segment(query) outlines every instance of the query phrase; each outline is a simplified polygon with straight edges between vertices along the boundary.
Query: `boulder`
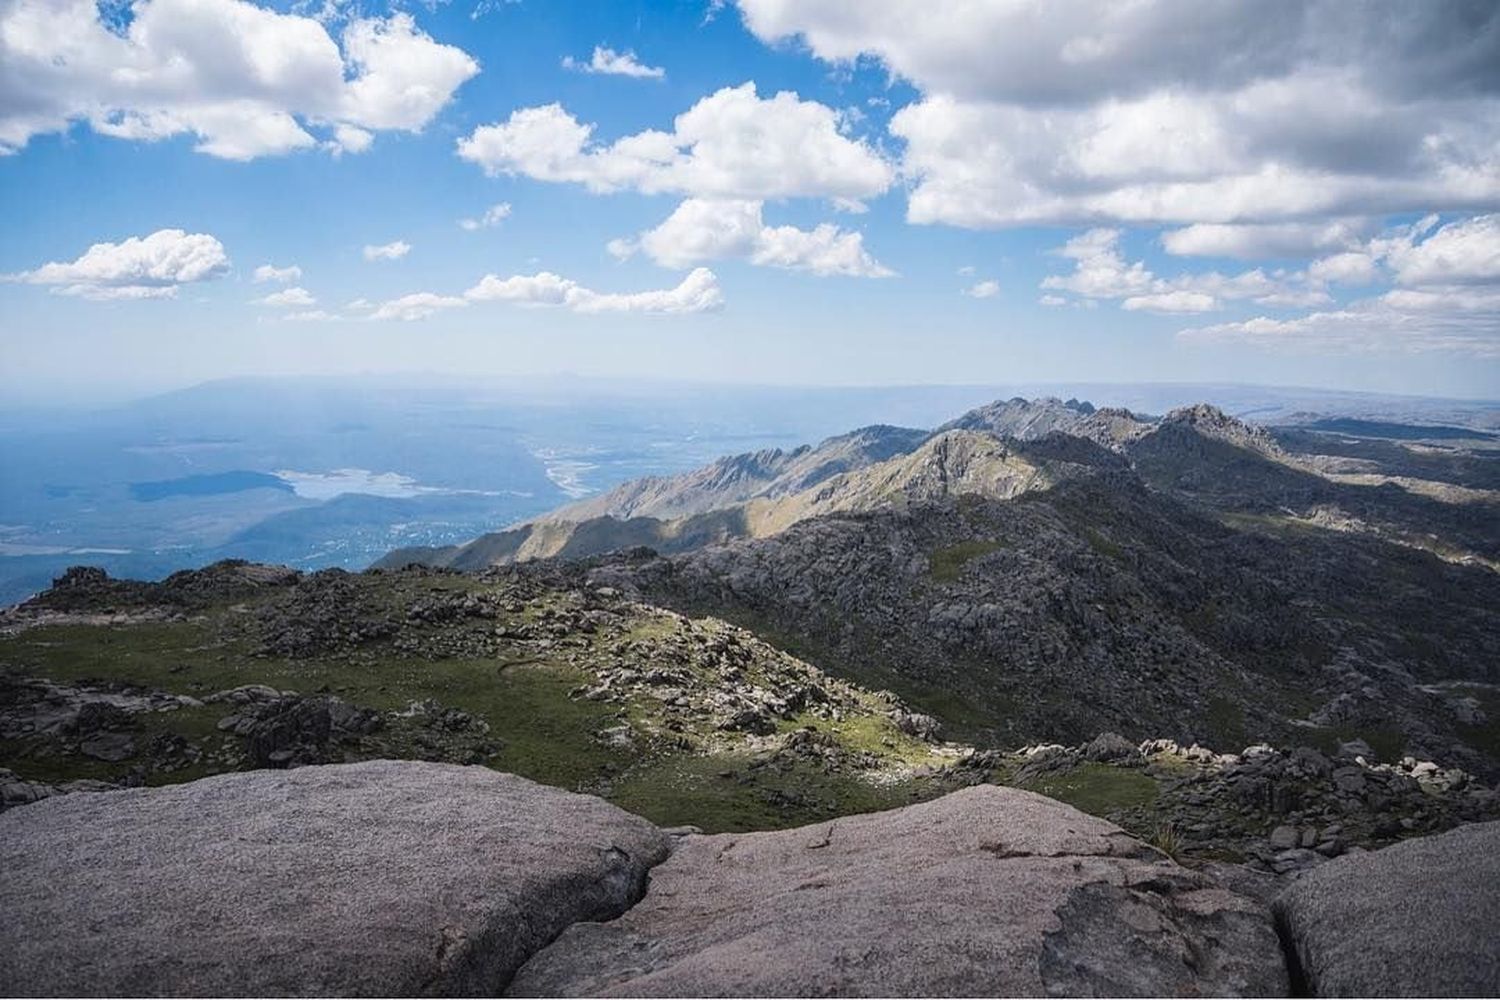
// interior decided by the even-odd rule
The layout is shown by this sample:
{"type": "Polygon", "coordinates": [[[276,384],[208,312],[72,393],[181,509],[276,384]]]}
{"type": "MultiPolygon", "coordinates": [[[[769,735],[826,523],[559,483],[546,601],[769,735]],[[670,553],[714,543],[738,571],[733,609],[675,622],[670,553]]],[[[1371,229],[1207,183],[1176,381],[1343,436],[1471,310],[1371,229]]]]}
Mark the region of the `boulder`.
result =
{"type": "Polygon", "coordinates": [[[1088,760],[1101,762],[1122,761],[1139,757],[1138,746],[1117,733],[1107,732],[1098,736],[1085,747],[1083,753],[1088,760]]]}
{"type": "Polygon", "coordinates": [[[0,814],[0,982],[8,994],[31,995],[495,995],[523,961],[573,921],[610,919],[639,899],[647,870],[665,856],[670,839],[646,822],[604,802],[482,768],[412,762],[378,762],[220,775],[180,786],[53,797],[0,814]]]}
{"type": "Polygon", "coordinates": [[[1463,826],[1441,835],[1405,841],[1375,852],[1350,853],[1315,868],[1288,887],[1274,903],[1310,993],[1319,996],[1500,996],[1500,821],[1463,826]]]}
{"type": "Polygon", "coordinates": [[[1175,864],[1112,825],[1043,796],[1012,788],[978,785],[920,805],[786,831],[682,837],[670,859],[653,870],[645,899],[617,921],[575,924],[521,968],[508,991],[514,995],[760,995],[1283,995],[1290,987],[1269,910],[1175,864]]]}

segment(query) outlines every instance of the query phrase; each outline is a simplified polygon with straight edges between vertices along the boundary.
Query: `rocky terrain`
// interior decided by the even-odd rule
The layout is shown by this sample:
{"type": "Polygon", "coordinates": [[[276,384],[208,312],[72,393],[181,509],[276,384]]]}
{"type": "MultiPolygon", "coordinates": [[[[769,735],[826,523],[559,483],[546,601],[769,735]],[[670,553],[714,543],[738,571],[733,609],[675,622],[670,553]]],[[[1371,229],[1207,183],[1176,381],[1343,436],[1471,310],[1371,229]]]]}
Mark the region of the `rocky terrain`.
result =
{"type": "Polygon", "coordinates": [[[1192,870],[1114,825],[1034,793],[990,786],[970,788],[918,805],[775,832],[711,835],[659,828],[596,798],[563,792],[481,767],[378,761],[218,776],[173,787],[60,797],[0,815],[0,981],[19,995],[1048,995],[1483,995],[1500,985],[1500,951],[1492,931],[1500,915],[1500,824],[1488,823],[1332,861],[1264,900],[1222,870],[1192,870]]]}
{"type": "MultiPolygon", "coordinates": [[[[1323,925],[1341,890],[1306,892],[1301,918],[1286,906],[1303,880],[1500,818],[1500,587],[1493,448],[1477,437],[1254,427],[1202,406],[1151,419],[1074,402],[1008,400],[974,411],[931,433],[873,427],[809,448],[738,457],[677,478],[641,481],[451,552],[396,553],[366,573],[296,571],[233,560],[143,583],[77,566],[42,594],[0,616],[0,822],[114,809],[113,801],[231,810],[243,789],[315,787],[336,802],[348,764],[395,759],[505,773],[591,796],[675,833],[629,849],[623,894],[578,911],[629,914],[600,931],[568,909],[512,957],[495,959],[488,934],[454,918],[438,945],[392,946],[391,979],[428,993],[510,980],[529,993],[801,992],[763,958],[805,947],[799,921],[849,919],[849,934],[802,956],[821,992],[926,992],[1285,992],[1257,964],[1205,952],[1200,935],[1265,952],[1264,928],[1304,926],[1278,946],[1291,987],[1378,982],[1323,925]],[[985,859],[1030,864],[1067,858],[1061,882],[1017,869],[1019,900],[990,914],[1005,933],[965,937],[965,961],[884,962],[889,923],[856,915],[860,899],[917,909],[938,930],[951,915],[940,887],[985,859]],[[940,828],[1009,824],[1011,833],[957,848],[940,828]],[[1096,834],[1133,844],[1120,855],[1077,846],[1096,834]],[[694,908],[719,890],[739,901],[726,915],[694,908]],[[1140,932],[1122,944],[1107,935],[1121,919],[1140,932]],[[1058,843],[1017,848],[1044,826],[1058,843]],[[651,891],[637,904],[644,868],[655,865],[651,891]],[[1135,866],[1173,865],[1168,877],[1135,866]]],[[[347,992],[338,951],[324,970],[266,964],[268,992],[347,992]]],[[[69,980],[80,992],[145,991],[163,965],[136,979],[69,980]]],[[[230,863],[206,843],[192,864],[230,863]]]]}
{"type": "Polygon", "coordinates": [[[1446,759],[1378,752],[1357,737],[1295,729],[1279,749],[1221,740],[1198,746],[1191,728],[1151,714],[1143,693],[1140,716],[1099,715],[1121,724],[1102,734],[1082,715],[1056,714],[1084,735],[1037,743],[998,726],[961,728],[974,718],[959,686],[945,700],[930,686],[892,694],[898,673],[843,681],[720,617],[686,615],[635,599],[601,579],[620,574],[620,564],[531,564],[470,575],[424,569],[300,574],[246,564],[220,564],[153,584],[114,580],[94,571],[71,571],[52,590],[0,617],[0,810],[68,792],[175,783],[215,773],[386,758],[484,764],[605,798],[665,825],[690,824],[712,832],[779,828],[928,799],[963,787],[997,784],[1033,789],[1110,820],[1186,859],[1234,858],[1270,876],[1301,870],[1347,851],[1500,815],[1488,775],[1446,759]]]}
{"type": "Polygon", "coordinates": [[[941,722],[945,736],[991,747],[1046,741],[1081,742],[1110,729],[1138,741],[1165,736],[1231,753],[1257,741],[1334,749],[1340,742],[1363,739],[1388,763],[1410,755],[1496,778],[1500,764],[1500,561],[1500,495],[1493,491],[1500,455],[1489,435],[1457,429],[1372,424],[1263,428],[1197,405],[1155,419],[1081,403],[1016,399],[973,410],[928,435],[875,427],[805,449],[740,456],[676,478],[635,482],[536,522],[444,553],[395,552],[381,564],[393,567],[415,559],[473,570],[554,554],[575,564],[569,587],[591,582],[685,612],[731,620],[827,671],[867,687],[889,689],[941,722]]]}

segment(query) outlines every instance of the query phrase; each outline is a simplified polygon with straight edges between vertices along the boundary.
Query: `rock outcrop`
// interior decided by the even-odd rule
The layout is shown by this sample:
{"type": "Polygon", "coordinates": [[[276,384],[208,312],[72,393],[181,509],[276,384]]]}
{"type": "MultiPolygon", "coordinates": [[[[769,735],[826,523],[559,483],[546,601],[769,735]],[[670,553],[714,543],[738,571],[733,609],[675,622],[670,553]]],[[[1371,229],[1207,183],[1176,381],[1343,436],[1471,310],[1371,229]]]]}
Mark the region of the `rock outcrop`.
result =
{"type": "Polygon", "coordinates": [[[5,813],[0,825],[0,982],[7,993],[27,995],[494,995],[525,959],[574,921],[611,919],[639,898],[647,870],[666,856],[668,838],[648,823],[595,798],[573,794],[479,767],[379,761],[359,764],[223,775],[176,787],[57,797],[5,813]]]}
{"type": "Polygon", "coordinates": [[[1294,950],[1306,988],[1316,996],[1495,996],[1500,989],[1500,821],[1464,826],[1444,834],[1403,842],[1375,852],[1351,853],[1305,874],[1278,898],[1274,907],[1294,950]]]}
{"type": "Polygon", "coordinates": [[[517,995],[1280,995],[1289,989],[1268,911],[1179,866],[1107,823],[1040,795],[984,785],[916,806],[787,831],[685,838],[668,861],[653,871],[647,897],[619,921],[577,924],[521,969],[510,991],[517,995]]]}
{"type": "Polygon", "coordinates": [[[981,785],[917,805],[789,830],[718,835],[662,830],[603,801],[479,767],[379,761],[222,775],[184,785],[54,797],[0,815],[0,984],[15,995],[1283,995],[1305,987],[1319,995],[1494,995],[1499,989],[1500,823],[1476,824],[1372,853],[1350,853],[1300,877],[1269,908],[1222,870],[1187,869],[1110,823],[1023,789],[981,785]]]}

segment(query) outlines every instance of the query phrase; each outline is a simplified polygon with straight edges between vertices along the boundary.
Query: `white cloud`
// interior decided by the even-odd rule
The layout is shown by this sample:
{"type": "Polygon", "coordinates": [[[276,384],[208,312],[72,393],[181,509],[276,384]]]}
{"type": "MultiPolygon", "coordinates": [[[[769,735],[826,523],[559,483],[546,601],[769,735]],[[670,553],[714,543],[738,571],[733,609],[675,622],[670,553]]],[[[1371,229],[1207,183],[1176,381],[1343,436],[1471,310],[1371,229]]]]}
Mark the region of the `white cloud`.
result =
{"type": "Polygon", "coordinates": [[[1204,292],[1181,290],[1132,296],[1123,299],[1122,308],[1129,310],[1142,310],[1167,313],[1196,313],[1208,311],[1218,308],[1218,300],[1213,296],[1204,292]]]}
{"type": "Polygon", "coordinates": [[[889,130],[906,143],[903,161],[910,221],[983,228],[1049,222],[1265,223],[1436,209],[1470,210],[1500,205],[1500,147],[1495,141],[1500,98],[1492,72],[1500,12],[1445,2],[1307,3],[1274,14],[1257,5],[1184,2],[975,3],[970,0],[867,0],[854,6],[836,0],[740,0],[746,27],[768,43],[798,37],[816,56],[839,65],[870,56],[917,87],[922,96],[893,115],[889,130]]]}
{"type": "Polygon", "coordinates": [[[1376,240],[1371,243],[1377,253],[1383,252],[1395,271],[1395,280],[1401,285],[1500,283],[1500,213],[1475,217],[1446,225],[1418,243],[1418,238],[1435,224],[1435,219],[1423,220],[1403,235],[1388,241],[1376,240]]]}
{"type": "Polygon", "coordinates": [[[973,276],[976,272],[976,268],[971,265],[966,265],[958,268],[956,272],[959,276],[973,276]]]}
{"type": "Polygon", "coordinates": [[[1491,296],[1488,302],[1471,301],[1466,309],[1453,309],[1451,303],[1423,297],[1420,301],[1389,301],[1379,298],[1357,303],[1345,309],[1315,312],[1296,318],[1280,320],[1262,316],[1243,321],[1186,329],[1177,333],[1181,341],[1197,344],[1243,344],[1274,351],[1329,354],[1364,353],[1418,353],[1441,352],[1500,359],[1500,297],[1491,296]]]}
{"type": "Polygon", "coordinates": [[[566,305],[570,296],[579,292],[580,286],[575,282],[550,272],[541,272],[534,275],[516,275],[502,279],[492,274],[486,275],[465,293],[465,297],[472,301],[497,301],[537,305],[566,305]]]}
{"type": "Polygon", "coordinates": [[[637,313],[683,314],[713,311],[723,307],[723,296],[713,272],[705,268],[696,268],[673,288],[627,293],[599,292],[551,272],[505,277],[487,274],[460,297],[424,292],[410,294],[379,304],[368,314],[371,320],[420,320],[445,310],[465,307],[473,303],[502,302],[530,306],[562,307],[580,313],[632,312],[637,313]]]}
{"type": "Polygon", "coordinates": [[[501,202],[489,207],[480,218],[466,218],[459,220],[459,226],[467,231],[476,231],[483,228],[491,228],[499,225],[512,215],[512,205],[507,202],[501,202]]]}
{"type": "Polygon", "coordinates": [[[270,294],[256,301],[262,305],[278,308],[287,308],[310,307],[316,305],[316,299],[305,289],[301,287],[292,287],[282,291],[270,294]]]}
{"type": "Polygon", "coordinates": [[[343,319],[336,314],[320,309],[313,309],[284,314],[283,320],[289,322],[335,322],[343,319]]]}
{"type": "Polygon", "coordinates": [[[894,170],[869,144],[841,135],[834,110],[785,90],[768,99],[758,98],[754,82],[719,90],[676,117],[672,132],[646,130],[603,145],[593,139],[594,126],[582,124],[558,104],[515,110],[505,122],[482,126],[458,142],[457,153],[492,175],[517,174],[548,182],[581,184],[598,194],[630,189],[646,193],[680,193],[694,196],[751,199],[799,196],[860,199],[883,193],[894,180],[894,170]]]}
{"type": "Polygon", "coordinates": [[[1091,298],[1118,298],[1145,293],[1153,287],[1154,277],[1140,261],[1127,265],[1118,248],[1120,230],[1100,228],[1088,231],[1069,240],[1057,253],[1074,261],[1074,272],[1067,276],[1048,276],[1042,283],[1042,288],[1069,291],[1091,298]]]}
{"type": "Polygon", "coordinates": [[[823,223],[810,230],[802,230],[790,225],[764,228],[759,235],[756,246],[750,257],[751,263],[785,269],[807,271],[820,276],[836,275],[875,278],[894,276],[895,272],[877,261],[864,249],[862,234],[842,230],[830,223],[823,223]]]}
{"type": "Polygon", "coordinates": [[[240,161],[318,146],[313,130],[326,131],[326,148],[356,153],[368,147],[374,130],[420,131],[448,102],[457,88],[478,71],[478,63],[460,49],[436,42],[417,28],[410,14],[350,20],[337,42],[317,19],[271,10],[243,0],[134,0],[124,30],[111,30],[93,0],[10,0],[0,8],[0,152],[15,152],[36,135],[66,130],[74,121],[86,121],[96,132],[125,139],[153,141],[184,134],[196,135],[198,152],[240,161]]]}
{"type": "Polygon", "coordinates": [[[395,320],[412,321],[426,318],[442,310],[463,307],[469,304],[465,298],[451,296],[444,296],[427,292],[419,292],[410,294],[382,303],[371,312],[369,318],[373,320],[395,320]]]}
{"type": "Polygon", "coordinates": [[[1306,223],[1240,224],[1200,223],[1162,233],[1161,241],[1168,253],[1181,256],[1225,257],[1246,260],[1259,260],[1269,258],[1303,258],[1317,254],[1353,248],[1363,242],[1375,229],[1367,220],[1333,220],[1328,222],[1306,223]]]}
{"type": "Polygon", "coordinates": [[[1379,271],[1375,261],[1369,254],[1357,251],[1346,251],[1313,261],[1308,268],[1308,272],[1311,277],[1322,282],[1356,285],[1370,284],[1378,279],[1379,271]]]}
{"type": "Polygon", "coordinates": [[[1179,338],[1194,343],[1243,343],[1267,349],[1337,353],[1360,352],[1448,352],[1489,358],[1500,357],[1500,216],[1484,215],[1440,225],[1437,217],[1428,217],[1369,240],[1363,247],[1315,262],[1310,269],[1327,279],[1367,284],[1378,279],[1391,279],[1398,286],[1338,309],[1318,311],[1283,321],[1261,317],[1180,331],[1179,338]]]}
{"type": "Polygon", "coordinates": [[[324,143],[325,148],[336,157],[345,153],[358,154],[365,152],[373,145],[374,134],[370,131],[346,124],[340,124],[333,129],[333,138],[324,143]]]}
{"type": "Polygon", "coordinates": [[[645,65],[639,62],[633,51],[617,52],[608,47],[596,46],[589,61],[583,62],[567,55],[562,61],[562,66],[568,69],[591,74],[616,75],[644,79],[663,79],[666,74],[664,69],[645,65]]]}
{"type": "Polygon", "coordinates": [[[264,264],[257,267],[253,273],[253,279],[255,283],[272,282],[286,284],[299,280],[303,276],[300,266],[292,265],[280,268],[270,264],[264,264]]]}
{"type": "Polygon", "coordinates": [[[582,313],[621,312],[665,313],[693,313],[718,310],[723,304],[723,296],[713,271],[701,267],[693,270],[675,288],[629,293],[602,293],[583,287],[576,282],[549,272],[528,276],[520,275],[502,279],[488,274],[464,294],[469,301],[500,301],[532,305],[562,306],[582,313]]]}
{"type": "Polygon", "coordinates": [[[97,299],[129,299],[173,297],[181,285],[215,279],[228,271],[229,260],[220,241],[209,234],[191,234],[179,229],[162,229],[143,237],[132,237],[118,243],[96,243],[74,261],[47,263],[35,269],[8,276],[8,280],[54,286],[59,293],[97,299]]]}
{"type": "Polygon", "coordinates": [[[409,244],[401,240],[397,240],[383,245],[365,245],[362,252],[364,257],[367,261],[384,260],[397,260],[407,255],[412,248],[409,244]]]}
{"type": "Polygon", "coordinates": [[[984,280],[976,283],[964,291],[965,295],[977,299],[987,299],[999,295],[1001,289],[999,283],[994,280],[984,280]]]}
{"type": "Polygon", "coordinates": [[[1060,296],[1049,294],[1044,294],[1038,300],[1041,305],[1049,307],[1058,307],[1067,305],[1069,300],[1060,296]]]}
{"type": "Polygon", "coordinates": [[[1203,312],[1223,307],[1224,301],[1251,300],[1263,305],[1301,307],[1325,304],[1331,300],[1319,282],[1303,272],[1266,272],[1258,268],[1227,276],[1216,271],[1182,274],[1166,279],[1153,274],[1142,261],[1127,262],[1119,250],[1120,229],[1098,228],[1073,237],[1055,253],[1075,262],[1072,274],[1047,276],[1040,287],[1052,291],[1067,291],[1091,299],[1119,299],[1124,309],[1163,312],[1203,312]]]}
{"type": "Polygon", "coordinates": [[[638,249],[665,267],[684,267],[710,260],[739,257],[758,265],[808,272],[822,276],[887,277],[894,273],[874,259],[864,248],[862,235],[826,223],[806,231],[793,226],[767,227],[762,218],[763,202],[756,200],[694,198],[683,201],[665,221],[632,241],[612,240],[606,247],[611,254],[622,259],[638,249]]]}

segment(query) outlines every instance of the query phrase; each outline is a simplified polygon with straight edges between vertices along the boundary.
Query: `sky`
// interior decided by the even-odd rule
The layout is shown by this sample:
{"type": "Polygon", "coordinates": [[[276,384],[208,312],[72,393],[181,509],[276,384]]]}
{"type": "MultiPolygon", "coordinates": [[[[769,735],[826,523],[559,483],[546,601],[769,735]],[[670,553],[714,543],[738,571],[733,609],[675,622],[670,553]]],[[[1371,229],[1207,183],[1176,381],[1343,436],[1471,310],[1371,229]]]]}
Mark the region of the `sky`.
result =
{"type": "Polygon", "coordinates": [[[278,4],[231,0],[0,0],[0,395],[13,401],[154,391],[225,376],[383,372],[548,373],[794,384],[1225,381],[1486,398],[1500,398],[1500,7],[1491,2],[1088,0],[663,0],[644,2],[302,0],[278,4]]]}

